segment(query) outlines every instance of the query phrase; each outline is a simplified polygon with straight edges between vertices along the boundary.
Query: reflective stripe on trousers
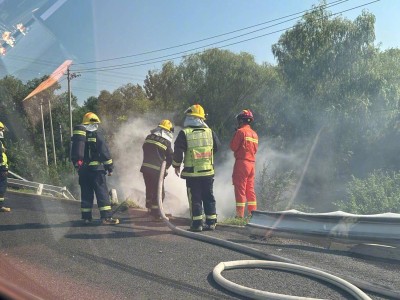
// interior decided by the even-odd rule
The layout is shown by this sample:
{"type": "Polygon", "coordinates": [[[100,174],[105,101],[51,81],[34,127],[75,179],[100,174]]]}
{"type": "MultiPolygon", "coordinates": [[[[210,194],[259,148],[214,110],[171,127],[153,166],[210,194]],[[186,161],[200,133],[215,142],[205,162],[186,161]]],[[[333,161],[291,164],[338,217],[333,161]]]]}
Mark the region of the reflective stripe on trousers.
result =
{"type": "Polygon", "coordinates": [[[216,209],[216,203],[215,198],[213,194],[213,187],[214,177],[197,177],[193,178],[186,178],[187,191],[192,222],[192,226],[198,226],[202,224],[203,216],[203,207],[204,209],[204,213],[206,217],[206,224],[210,225],[215,224],[217,220],[216,209]]]}
{"type": "Polygon", "coordinates": [[[104,171],[93,171],[87,168],[79,170],[79,182],[81,189],[81,210],[83,219],[92,219],[92,210],[94,199],[94,195],[96,195],[97,202],[100,213],[100,218],[106,218],[111,217],[111,206],[106,179],[104,171]]]}
{"type": "Polygon", "coordinates": [[[244,217],[245,207],[247,201],[247,210],[250,215],[252,211],[257,209],[256,195],[254,190],[255,168],[255,163],[245,160],[236,160],[235,163],[232,177],[234,188],[236,203],[236,216],[240,217],[244,217]]]}

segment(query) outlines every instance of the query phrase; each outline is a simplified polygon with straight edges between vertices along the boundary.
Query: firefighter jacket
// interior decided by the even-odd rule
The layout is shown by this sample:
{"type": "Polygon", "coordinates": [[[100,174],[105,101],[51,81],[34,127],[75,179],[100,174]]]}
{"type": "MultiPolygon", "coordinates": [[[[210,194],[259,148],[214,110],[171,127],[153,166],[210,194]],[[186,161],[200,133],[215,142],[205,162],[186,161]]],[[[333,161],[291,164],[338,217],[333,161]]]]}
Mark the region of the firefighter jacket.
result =
{"type": "Polygon", "coordinates": [[[143,151],[143,162],[140,170],[142,173],[149,172],[159,173],[162,165],[163,161],[166,161],[166,170],[171,166],[172,162],[173,155],[173,151],[171,145],[171,140],[168,139],[162,136],[162,134],[157,134],[158,132],[153,130],[152,133],[147,136],[142,147],[143,151]]]}
{"type": "Polygon", "coordinates": [[[102,171],[106,170],[107,171],[112,172],[113,168],[113,162],[108,148],[105,142],[103,135],[97,130],[95,131],[86,131],[86,140],[84,153],[83,166],[95,171],[102,171]]]}
{"type": "Polygon", "coordinates": [[[6,154],[6,150],[1,140],[0,142],[0,172],[8,171],[8,159],[6,154]]]}
{"type": "Polygon", "coordinates": [[[258,149],[258,135],[248,124],[244,124],[237,130],[230,144],[230,149],[234,152],[234,156],[236,160],[245,160],[253,162],[255,161],[255,156],[258,149]]]}
{"type": "Polygon", "coordinates": [[[201,126],[203,127],[187,127],[180,131],[174,145],[174,155],[172,164],[174,168],[180,168],[183,161],[184,167],[181,174],[181,178],[187,178],[209,176],[214,176],[214,155],[217,151],[220,145],[219,139],[216,135],[210,128],[201,126]]]}

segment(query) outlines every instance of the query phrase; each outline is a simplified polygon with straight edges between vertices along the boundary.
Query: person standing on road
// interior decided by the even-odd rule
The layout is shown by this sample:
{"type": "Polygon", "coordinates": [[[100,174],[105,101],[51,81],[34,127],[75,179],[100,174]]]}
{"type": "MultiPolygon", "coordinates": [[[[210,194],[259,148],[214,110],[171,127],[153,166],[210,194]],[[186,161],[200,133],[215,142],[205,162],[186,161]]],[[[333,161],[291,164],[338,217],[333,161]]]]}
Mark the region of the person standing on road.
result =
{"type": "Polygon", "coordinates": [[[4,136],[5,126],[1,121],[0,123],[0,212],[9,212],[12,210],[8,207],[4,206],[5,202],[5,196],[7,188],[7,183],[8,183],[7,179],[8,175],[8,159],[6,153],[6,149],[4,145],[4,140],[3,142],[4,136]]]}
{"type": "Polygon", "coordinates": [[[191,216],[191,224],[190,231],[200,232],[204,230],[215,230],[217,221],[216,206],[216,201],[213,193],[214,171],[214,155],[217,151],[220,144],[216,134],[209,128],[205,122],[206,116],[203,108],[199,103],[191,106],[185,111],[186,117],[184,123],[184,129],[180,131],[174,144],[174,154],[172,164],[175,169],[175,174],[186,180],[187,193],[188,197],[191,216]],[[203,229],[203,205],[205,216],[205,224],[203,229]],[[182,162],[184,166],[181,173],[181,166],[182,162]]]}
{"type": "Polygon", "coordinates": [[[247,208],[249,217],[253,211],[257,209],[257,202],[254,187],[256,154],[258,149],[258,134],[252,129],[250,125],[254,120],[253,114],[249,108],[240,112],[236,117],[238,124],[238,128],[230,143],[230,149],[234,152],[235,162],[232,175],[236,204],[236,218],[244,218],[245,208],[247,201],[247,208]]]}
{"type": "Polygon", "coordinates": [[[109,195],[105,174],[111,175],[113,171],[113,162],[103,136],[98,130],[98,125],[100,122],[99,116],[91,112],[87,112],[83,118],[82,125],[75,126],[72,139],[72,143],[71,160],[78,171],[79,177],[79,182],[81,189],[81,214],[85,224],[90,224],[92,221],[92,210],[94,199],[94,193],[96,197],[102,223],[103,225],[112,225],[119,224],[119,219],[112,217],[111,205],[109,195]]]}
{"type": "MultiPolygon", "coordinates": [[[[160,220],[160,216],[157,195],[161,166],[164,161],[166,161],[166,170],[172,165],[173,151],[171,145],[173,138],[174,127],[171,121],[165,119],[161,121],[157,127],[151,131],[151,132],[146,138],[142,147],[143,151],[143,162],[140,171],[142,172],[146,189],[146,207],[155,220],[160,220]]],[[[162,201],[165,197],[164,184],[163,182],[162,191],[162,201]]],[[[164,179],[167,175],[167,171],[164,172],[164,179]]]]}

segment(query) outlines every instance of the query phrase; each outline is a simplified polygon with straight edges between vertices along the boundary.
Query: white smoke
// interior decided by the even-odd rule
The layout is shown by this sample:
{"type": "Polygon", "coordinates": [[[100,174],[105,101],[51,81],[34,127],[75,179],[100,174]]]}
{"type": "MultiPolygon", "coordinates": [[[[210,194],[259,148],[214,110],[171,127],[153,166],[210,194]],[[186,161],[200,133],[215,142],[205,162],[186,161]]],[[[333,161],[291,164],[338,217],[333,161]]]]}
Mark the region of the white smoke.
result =
{"type": "MultiPolygon", "coordinates": [[[[118,191],[124,199],[128,198],[136,201],[141,207],[145,207],[145,186],[142,174],[140,170],[143,158],[143,153],[142,146],[145,139],[151,130],[155,128],[160,120],[151,120],[151,117],[146,119],[138,119],[130,120],[119,128],[113,138],[113,142],[110,146],[113,155],[113,159],[115,166],[115,177],[109,179],[110,185],[118,186],[118,191]]],[[[167,170],[168,174],[165,180],[165,185],[166,197],[163,204],[164,209],[166,213],[170,213],[175,216],[188,216],[188,211],[189,207],[187,198],[185,181],[176,176],[172,167],[167,170]]]]}
{"type": "Polygon", "coordinates": [[[232,183],[232,174],[234,163],[233,151],[230,153],[224,153],[222,161],[215,160],[215,171],[214,192],[218,217],[220,221],[226,218],[234,217],[236,215],[236,211],[234,189],[232,183]]]}
{"type": "MultiPolygon", "coordinates": [[[[113,142],[110,146],[115,164],[115,176],[108,177],[110,187],[116,186],[120,195],[125,199],[129,198],[135,200],[141,207],[145,207],[145,186],[142,174],[140,171],[143,157],[142,146],[145,138],[157,125],[160,120],[148,117],[150,118],[130,120],[119,128],[113,138],[113,142]]],[[[214,193],[216,201],[218,219],[221,220],[235,216],[235,202],[234,189],[232,183],[232,172],[234,164],[233,152],[226,148],[223,153],[219,153],[215,160],[215,170],[214,193]]],[[[189,207],[186,190],[186,182],[175,175],[174,169],[171,166],[168,170],[168,175],[165,180],[165,187],[166,197],[163,204],[165,212],[176,216],[189,217],[189,207]]],[[[272,170],[282,163],[291,163],[296,169],[303,161],[297,153],[287,154],[273,150],[270,142],[264,139],[260,139],[259,149],[257,154],[256,167],[256,178],[266,162],[268,163],[272,170]]],[[[174,141],[180,130],[180,128],[175,127],[174,141]]]]}
{"type": "MultiPolygon", "coordinates": [[[[140,170],[143,158],[142,146],[146,136],[156,127],[159,121],[152,118],[130,120],[119,128],[116,132],[110,147],[112,153],[115,166],[114,176],[108,178],[109,186],[118,188],[119,198],[135,200],[141,207],[145,207],[145,186],[142,174],[140,170]]],[[[222,162],[216,162],[217,166],[214,187],[214,192],[217,203],[217,213],[220,219],[226,217],[230,217],[235,215],[235,201],[231,177],[234,162],[232,153],[229,159],[222,162]]],[[[165,212],[177,216],[189,217],[189,207],[186,190],[186,181],[176,176],[173,167],[168,168],[168,175],[165,180],[165,188],[166,196],[163,205],[165,212]]],[[[174,141],[180,129],[175,127],[174,141]]]]}

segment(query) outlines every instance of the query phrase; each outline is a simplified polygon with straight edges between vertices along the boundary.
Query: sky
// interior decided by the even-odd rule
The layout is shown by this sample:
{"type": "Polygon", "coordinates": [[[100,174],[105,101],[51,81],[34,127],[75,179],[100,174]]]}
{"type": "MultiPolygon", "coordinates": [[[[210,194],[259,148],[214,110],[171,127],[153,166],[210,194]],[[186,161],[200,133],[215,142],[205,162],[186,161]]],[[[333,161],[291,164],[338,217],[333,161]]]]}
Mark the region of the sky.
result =
{"type": "MultiPolygon", "coordinates": [[[[51,73],[66,59],[72,59],[71,72],[80,75],[71,81],[71,89],[81,105],[89,96],[98,96],[101,90],[113,91],[117,88],[128,83],[142,84],[149,70],[159,70],[167,60],[173,60],[175,64],[180,64],[183,55],[197,53],[207,49],[217,47],[237,53],[246,52],[253,55],[257,64],[267,63],[276,64],[270,47],[278,41],[283,32],[295,24],[304,12],[320,2],[315,0],[137,0],[0,0],[0,11],[9,13],[7,18],[0,14],[1,27],[2,32],[20,20],[27,23],[35,9],[35,21],[28,30],[25,36],[19,36],[14,47],[8,49],[6,55],[2,57],[6,72],[25,80],[51,73]],[[22,10],[14,15],[10,11],[22,10]]],[[[400,0],[328,0],[329,10],[334,13],[341,13],[343,17],[354,20],[364,9],[376,15],[376,43],[383,49],[400,47],[400,37],[398,30],[400,23],[400,0]]],[[[65,90],[67,81],[65,76],[61,81],[65,90]]]]}

